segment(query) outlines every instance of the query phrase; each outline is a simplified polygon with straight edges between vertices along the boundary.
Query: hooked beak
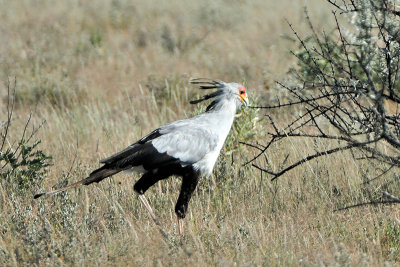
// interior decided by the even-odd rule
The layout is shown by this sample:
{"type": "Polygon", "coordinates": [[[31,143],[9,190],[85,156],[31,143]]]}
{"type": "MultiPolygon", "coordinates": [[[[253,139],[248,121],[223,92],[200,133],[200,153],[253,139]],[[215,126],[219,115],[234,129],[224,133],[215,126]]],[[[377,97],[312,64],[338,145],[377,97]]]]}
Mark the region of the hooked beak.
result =
{"type": "Polygon", "coordinates": [[[248,106],[249,102],[248,103],[248,98],[246,93],[242,93],[244,94],[240,94],[239,97],[243,105],[244,104],[246,106],[248,106]]]}

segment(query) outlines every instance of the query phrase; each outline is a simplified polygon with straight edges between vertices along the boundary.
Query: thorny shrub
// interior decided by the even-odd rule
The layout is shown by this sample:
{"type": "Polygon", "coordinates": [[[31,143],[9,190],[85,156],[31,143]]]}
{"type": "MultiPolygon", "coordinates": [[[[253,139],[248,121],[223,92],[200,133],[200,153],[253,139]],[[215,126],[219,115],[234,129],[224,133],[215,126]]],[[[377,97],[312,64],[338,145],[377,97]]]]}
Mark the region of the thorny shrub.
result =
{"type": "Polygon", "coordinates": [[[41,183],[47,171],[47,167],[51,165],[51,161],[52,157],[46,154],[39,148],[40,140],[34,140],[35,135],[41,127],[43,123],[37,127],[33,127],[30,134],[26,134],[30,125],[32,115],[30,115],[23,129],[21,129],[21,135],[18,141],[10,136],[10,132],[13,118],[13,112],[15,101],[16,83],[14,83],[13,94],[11,95],[9,81],[8,85],[7,108],[7,119],[1,124],[0,133],[0,177],[1,181],[5,181],[10,185],[14,186],[19,190],[24,190],[30,188],[37,188],[41,183]]]}

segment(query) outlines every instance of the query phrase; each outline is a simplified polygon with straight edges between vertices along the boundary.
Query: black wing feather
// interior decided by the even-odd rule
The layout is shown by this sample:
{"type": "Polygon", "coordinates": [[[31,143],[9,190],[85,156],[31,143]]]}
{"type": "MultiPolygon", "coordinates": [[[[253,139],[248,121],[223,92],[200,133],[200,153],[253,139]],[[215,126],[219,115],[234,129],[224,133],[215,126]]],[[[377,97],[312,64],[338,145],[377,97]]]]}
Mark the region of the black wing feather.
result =
{"type": "Polygon", "coordinates": [[[150,142],[144,144],[140,145],[140,150],[137,151],[119,160],[107,165],[110,167],[117,168],[125,170],[131,168],[135,166],[142,166],[146,170],[150,170],[155,168],[159,168],[166,165],[176,163],[180,160],[163,153],[158,152],[150,142]]]}
{"type": "Polygon", "coordinates": [[[63,191],[82,185],[88,185],[92,183],[97,183],[108,177],[136,166],[142,165],[145,170],[151,170],[157,168],[165,167],[171,165],[175,165],[179,163],[179,160],[164,153],[159,153],[149,141],[161,136],[159,130],[157,129],[137,142],[120,152],[113,155],[112,156],[101,161],[105,165],[93,171],[88,177],[77,182],[59,189],[50,192],[37,194],[34,197],[35,199],[44,196],[51,196],[63,191]]]}
{"type": "Polygon", "coordinates": [[[140,140],[121,151],[111,156],[100,161],[100,163],[109,164],[125,158],[129,156],[133,155],[143,149],[141,145],[158,137],[161,136],[160,129],[153,130],[154,131],[142,138],[140,140]]]}
{"type": "Polygon", "coordinates": [[[162,135],[160,132],[160,128],[152,132],[135,143],[129,146],[123,150],[107,158],[100,161],[100,163],[106,164],[98,169],[111,169],[120,171],[129,169],[136,166],[142,166],[146,170],[150,170],[155,168],[159,168],[170,164],[174,164],[180,161],[175,158],[164,153],[160,153],[154,147],[150,141],[162,135]]]}

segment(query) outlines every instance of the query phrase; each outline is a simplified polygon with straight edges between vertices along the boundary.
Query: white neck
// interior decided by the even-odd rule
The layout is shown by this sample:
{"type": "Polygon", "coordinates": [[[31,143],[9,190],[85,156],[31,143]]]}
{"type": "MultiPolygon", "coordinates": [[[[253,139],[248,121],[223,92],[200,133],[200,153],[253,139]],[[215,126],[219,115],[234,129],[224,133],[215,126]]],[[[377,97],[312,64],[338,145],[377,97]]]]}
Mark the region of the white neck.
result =
{"type": "Polygon", "coordinates": [[[198,119],[197,123],[206,122],[206,126],[212,136],[218,137],[217,146],[205,157],[194,165],[195,169],[199,170],[201,174],[207,176],[211,174],[214,165],[216,161],[220,151],[231,128],[236,112],[237,107],[234,99],[231,100],[227,99],[222,99],[217,102],[211,110],[196,117],[195,116],[195,120],[198,119]]]}
{"type": "Polygon", "coordinates": [[[236,104],[234,99],[230,100],[231,99],[222,99],[216,103],[212,110],[208,111],[204,115],[211,118],[213,126],[218,134],[220,141],[221,148],[225,140],[231,128],[237,108],[236,104]]]}
{"type": "Polygon", "coordinates": [[[229,113],[232,117],[236,114],[237,107],[235,99],[220,99],[219,101],[215,103],[213,107],[209,112],[221,112],[225,114],[225,116],[228,116],[229,113]]]}

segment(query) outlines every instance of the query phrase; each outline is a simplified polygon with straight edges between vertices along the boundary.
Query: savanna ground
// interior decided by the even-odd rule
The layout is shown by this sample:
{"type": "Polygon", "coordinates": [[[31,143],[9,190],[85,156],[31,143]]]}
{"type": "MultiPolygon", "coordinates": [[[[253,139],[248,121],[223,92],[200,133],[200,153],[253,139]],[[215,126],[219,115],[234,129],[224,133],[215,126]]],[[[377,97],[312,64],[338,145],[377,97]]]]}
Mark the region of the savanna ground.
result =
{"type": "MultiPolygon", "coordinates": [[[[399,191],[398,174],[396,170],[367,185],[362,184],[369,175],[379,172],[379,167],[358,162],[347,152],[339,153],[307,163],[273,182],[254,168],[241,165],[257,153],[238,141],[265,143],[268,124],[261,111],[248,109],[241,112],[222,152],[212,177],[202,180],[190,204],[186,224],[186,238],[183,246],[179,245],[174,207],[181,182],[176,177],[161,182],[146,193],[171,241],[165,242],[133,191],[133,184],[137,178],[123,173],[97,184],[69,191],[47,199],[33,200],[34,193],[79,180],[99,165],[99,160],[123,148],[161,124],[200,112],[205,106],[191,106],[188,102],[200,93],[188,84],[189,77],[207,77],[228,81],[245,82],[251,100],[261,105],[286,98],[284,91],[275,85],[274,80],[286,80],[289,67],[296,66],[296,59],[287,52],[296,47],[285,19],[289,20],[303,37],[308,35],[303,7],[307,6],[317,30],[332,31],[334,21],[330,14],[331,7],[321,0],[291,1],[193,1],[44,1],[25,0],[21,1],[0,1],[0,38],[1,122],[7,119],[7,80],[17,80],[14,114],[7,147],[19,140],[30,112],[34,114],[28,130],[47,120],[34,138],[42,140],[38,147],[53,159],[46,175],[24,189],[7,179],[0,180],[0,265],[20,265],[201,265],[241,266],[258,265],[327,265],[332,266],[397,264],[400,259],[400,232],[398,206],[368,206],[337,212],[333,210],[355,203],[370,200],[380,187],[395,193],[399,191]]],[[[278,144],[275,157],[269,161],[277,170],[283,158],[290,152],[289,161],[325,145],[311,140],[300,140],[278,144]]],[[[283,124],[299,109],[268,111],[283,124]]]]}

